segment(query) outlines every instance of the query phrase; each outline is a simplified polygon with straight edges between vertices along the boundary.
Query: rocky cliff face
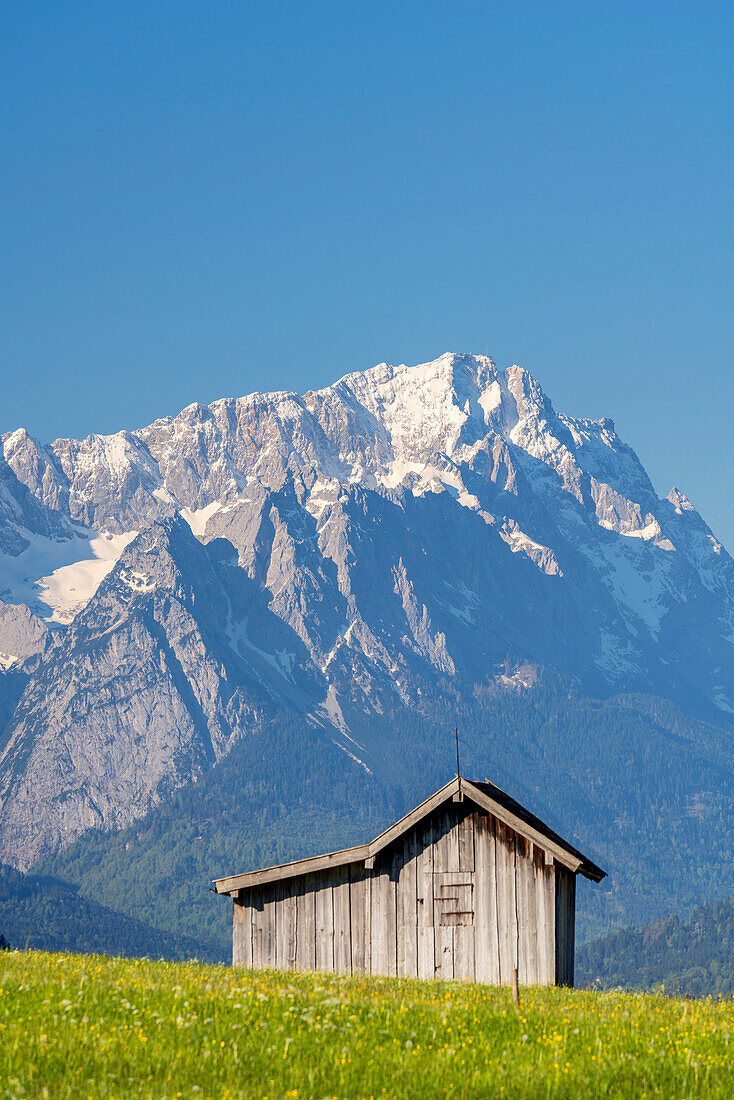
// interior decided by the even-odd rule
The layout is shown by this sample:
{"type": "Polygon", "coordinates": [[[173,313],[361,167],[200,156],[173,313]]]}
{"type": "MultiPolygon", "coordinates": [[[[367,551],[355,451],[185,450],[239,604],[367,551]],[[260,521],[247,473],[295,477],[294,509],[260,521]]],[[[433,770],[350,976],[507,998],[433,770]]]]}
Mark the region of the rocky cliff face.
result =
{"type": "Polygon", "coordinates": [[[616,434],[612,420],[578,420],[557,413],[533,377],[517,366],[500,372],[486,356],[446,355],[417,367],[381,365],[317,392],[260,394],[193,407],[138,431],[42,446],[21,430],[3,437],[0,498],[0,654],[7,725],[0,737],[0,859],[23,868],[89,828],[122,826],[221,759],[235,740],[266,724],[273,706],[295,709],[345,753],[345,766],[379,771],[391,723],[403,707],[429,714],[437,701],[469,696],[479,688],[523,690],[522,666],[545,665],[578,678],[592,692],[645,691],[670,697],[726,725],[734,715],[734,563],[680,491],[659,499],[636,455],[616,434]]]}

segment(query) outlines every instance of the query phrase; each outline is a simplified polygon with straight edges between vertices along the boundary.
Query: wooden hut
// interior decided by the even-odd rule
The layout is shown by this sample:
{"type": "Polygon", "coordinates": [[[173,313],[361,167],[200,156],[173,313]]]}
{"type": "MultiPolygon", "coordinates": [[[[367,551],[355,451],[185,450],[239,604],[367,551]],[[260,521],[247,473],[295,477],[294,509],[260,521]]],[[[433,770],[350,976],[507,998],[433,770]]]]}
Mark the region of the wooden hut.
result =
{"type": "Polygon", "coordinates": [[[510,984],[514,968],[522,985],[574,984],[575,875],[599,882],[606,873],[492,783],[468,781],[457,777],[372,841],[361,846],[215,880],[214,889],[233,898],[233,965],[429,978],[465,979],[494,984],[510,984]]]}

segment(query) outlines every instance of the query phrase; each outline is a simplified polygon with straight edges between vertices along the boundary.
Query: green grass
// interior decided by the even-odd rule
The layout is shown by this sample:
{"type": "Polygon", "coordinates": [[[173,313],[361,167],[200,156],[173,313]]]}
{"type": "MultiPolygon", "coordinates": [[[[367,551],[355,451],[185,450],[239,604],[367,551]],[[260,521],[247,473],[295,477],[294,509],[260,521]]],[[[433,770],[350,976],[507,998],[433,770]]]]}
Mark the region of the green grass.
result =
{"type": "Polygon", "coordinates": [[[526,989],[519,1012],[513,1008],[507,990],[468,984],[241,971],[225,967],[26,952],[0,952],[0,1097],[286,1097],[653,1097],[734,1097],[734,1001],[682,1000],[650,995],[526,989]]]}

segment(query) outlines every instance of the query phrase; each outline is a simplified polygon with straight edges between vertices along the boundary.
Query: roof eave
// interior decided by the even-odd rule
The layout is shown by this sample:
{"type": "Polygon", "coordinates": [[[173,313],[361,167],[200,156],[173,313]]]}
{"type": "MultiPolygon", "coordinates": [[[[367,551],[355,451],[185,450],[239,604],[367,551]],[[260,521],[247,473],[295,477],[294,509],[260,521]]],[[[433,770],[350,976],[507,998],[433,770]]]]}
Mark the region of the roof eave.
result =
{"type": "Polygon", "coordinates": [[[284,864],[212,880],[213,889],[216,893],[234,896],[241,890],[255,886],[296,877],[300,875],[339,867],[365,859],[368,855],[368,845],[362,845],[357,847],[341,850],[284,864]]]}
{"type": "Polygon", "coordinates": [[[605,871],[589,861],[588,861],[579,868],[579,873],[583,874],[588,879],[597,883],[602,881],[608,875],[605,871]]]}
{"type": "Polygon", "coordinates": [[[392,841],[409,829],[412,825],[458,792],[460,788],[460,781],[455,777],[448,783],[369,843],[359,846],[254,871],[212,880],[213,890],[218,893],[234,895],[242,889],[271,882],[371,859],[392,841]]]}
{"type": "Polygon", "coordinates": [[[583,855],[562,842],[562,837],[555,840],[521,818],[470,782],[457,776],[370,842],[363,845],[245,873],[213,880],[213,889],[219,894],[237,895],[240,890],[364,861],[370,865],[378,853],[450,798],[466,797],[524,837],[552,855],[557,861],[573,873],[579,873],[592,881],[600,882],[607,874],[583,855]]]}

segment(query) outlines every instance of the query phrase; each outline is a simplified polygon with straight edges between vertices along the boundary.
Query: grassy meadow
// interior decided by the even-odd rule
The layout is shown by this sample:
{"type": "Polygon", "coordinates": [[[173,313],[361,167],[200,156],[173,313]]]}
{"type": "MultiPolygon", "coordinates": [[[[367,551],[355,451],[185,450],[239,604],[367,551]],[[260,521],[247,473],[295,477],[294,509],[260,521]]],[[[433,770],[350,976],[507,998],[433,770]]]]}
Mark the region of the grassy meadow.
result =
{"type": "Polygon", "coordinates": [[[513,1007],[507,990],[468,984],[241,971],[221,966],[114,959],[108,957],[0,951],[0,1097],[190,1097],[659,1097],[734,1097],[734,1001],[672,999],[656,995],[526,989],[519,1010],[513,1007]]]}

